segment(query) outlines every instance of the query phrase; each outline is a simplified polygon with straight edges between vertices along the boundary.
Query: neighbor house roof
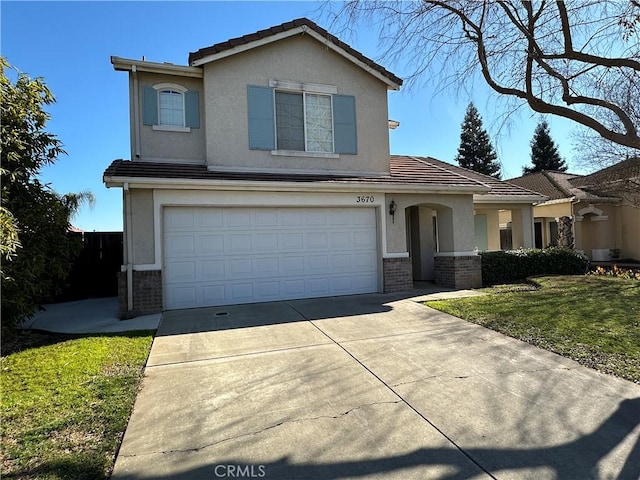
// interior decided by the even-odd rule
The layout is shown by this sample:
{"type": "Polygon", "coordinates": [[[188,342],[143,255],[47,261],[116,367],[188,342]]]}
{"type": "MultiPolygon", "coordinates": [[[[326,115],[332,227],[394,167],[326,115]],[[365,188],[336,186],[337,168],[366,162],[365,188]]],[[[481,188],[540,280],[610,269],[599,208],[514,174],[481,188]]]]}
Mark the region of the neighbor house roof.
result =
{"type": "Polygon", "coordinates": [[[555,171],[540,171],[515,178],[507,180],[508,182],[540,193],[548,197],[547,201],[568,200],[591,201],[614,201],[618,199],[595,194],[575,186],[574,181],[580,178],[579,175],[555,171]]]}
{"type": "Polygon", "coordinates": [[[205,165],[200,165],[114,160],[104,173],[104,180],[106,184],[117,185],[126,182],[171,184],[195,181],[213,185],[221,182],[250,183],[257,182],[304,183],[328,186],[361,184],[376,185],[387,185],[399,187],[426,189],[431,191],[446,192],[466,192],[478,194],[490,200],[490,197],[508,197],[513,200],[528,201],[541,200],[543,197],[533,192],[427,157],[402,156],[392,155],[390,159],[390,175],[350,175],[281,173],[243,172],[234,172],[209,170],[205,165]]]}
{"type": "Polygon", "coordinates": [[[538,201],[545,200],[545,195],[523,186],[515,185],[502,180],[451,164],[429,157],[413,157],[419,158],[428,163],[456,174],[464,176],[489,186],[491,190],[487,194],[483,195],[488,200],[492,197],[500,198],[501,197],[507,197],[534,198],[538,201]]]}
{"type": "Polygon", "coordinates": [[[573,186],[583,188],[592,188],[596,189],[606,183],[625,181],[631,179],[640,179],[640,157],[633,157],[585,176],[578,176],[569,181],[573,186]]]}
{"type": "Polygon", "coordinates": [[[341,54],[365,68],[370,70],[393,88],[398,89],[404,81],[398,77],[336,37],[307,18],[299,18],[294,20],[249,34],[227,40],[198,50],[190,53],[188,61],[190,66],[200,66],[206,63],[270,43],[277,40],[298,34],[307,33],[323,43],[328,47],[341,54]]]}

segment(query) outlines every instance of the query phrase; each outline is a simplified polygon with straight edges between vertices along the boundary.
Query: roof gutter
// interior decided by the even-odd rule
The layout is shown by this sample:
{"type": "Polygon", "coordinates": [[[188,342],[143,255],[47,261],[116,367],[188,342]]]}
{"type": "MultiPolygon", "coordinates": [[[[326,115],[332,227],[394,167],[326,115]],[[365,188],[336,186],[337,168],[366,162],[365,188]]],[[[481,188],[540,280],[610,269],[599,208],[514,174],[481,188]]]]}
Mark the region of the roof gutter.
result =
{"type": "Polygon", "coordinates": [[[472,186],[466,185],[446,185],[442,184],[434,185],[354,182],[287,182],[219,180],[185,179],[110,176],[104,175],[103,180],[107,187],[121,187],[126,184],[131,188],[180,189],[207,189],[216,188],[221,190],[282,191],[316,191],[327,192],[362,191],[388,193],[397,193],[478,194],[486,193],[491,189],[483,185],[472,186]]]}
{"type": "Polygon", "coordinates": [[[483,194],[478,195],[474,195],[474,202],[491,204],[492,203],[514,203],[535,204],[547,198],[543,196],[537,195],[501,195],[483,194]]]}
{"type": "Polygon", "coordinates": [[[115,56],[111,56],[111,62],[116,71],[131,71],[135,68],[139,72],[166,74],[182,76],[186,77],[203,78],[203,69],[195,67],[177,65],[169,63],[150,62],[143,60],[128,59],[115,56]]]}

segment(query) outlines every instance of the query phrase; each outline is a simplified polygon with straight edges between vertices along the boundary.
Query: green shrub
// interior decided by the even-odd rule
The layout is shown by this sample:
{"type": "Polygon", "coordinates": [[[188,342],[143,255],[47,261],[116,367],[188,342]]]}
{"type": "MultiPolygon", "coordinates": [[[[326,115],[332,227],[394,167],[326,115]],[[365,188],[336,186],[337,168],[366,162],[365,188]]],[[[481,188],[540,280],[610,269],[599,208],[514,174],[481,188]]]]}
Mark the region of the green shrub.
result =
{"type": "Polygon", "coordinates": [[[539,275],[570,275],[586,273],[589,262],[586,256],[574,250],[558,247],[553,247],[545,249],[523,249],[493,252],[485,252],[481,253],[482,263],[482,275],[483,283],[488,285],[521,281],[529,277],[539,275]]]}

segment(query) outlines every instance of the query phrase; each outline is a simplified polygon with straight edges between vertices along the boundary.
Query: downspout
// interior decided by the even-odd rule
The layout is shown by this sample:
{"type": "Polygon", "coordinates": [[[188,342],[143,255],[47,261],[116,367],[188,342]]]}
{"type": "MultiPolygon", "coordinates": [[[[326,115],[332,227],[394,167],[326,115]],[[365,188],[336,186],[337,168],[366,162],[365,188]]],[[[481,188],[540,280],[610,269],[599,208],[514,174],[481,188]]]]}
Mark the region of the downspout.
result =
{"type": "Polygon", "coordinates": [[[127,252],[126,260],[127,286],[127,312],[130,313],[133,311],[133,267],[132,258],[133,254],[132,225],[132,221],[131,200],[130,196],[129,183],[125,182],[123,186],[125,205],[125,213],[126,250],[127,252]]]}
{"type": "Polygon", "coordinates": [[[135,158],[140,158],[141,152],[140,125],[139,91],[137,71],[136,65],[132,65],[133,87],[133,111],[134,119],[133,123],[134,133],[134,152],[135,158]]]}

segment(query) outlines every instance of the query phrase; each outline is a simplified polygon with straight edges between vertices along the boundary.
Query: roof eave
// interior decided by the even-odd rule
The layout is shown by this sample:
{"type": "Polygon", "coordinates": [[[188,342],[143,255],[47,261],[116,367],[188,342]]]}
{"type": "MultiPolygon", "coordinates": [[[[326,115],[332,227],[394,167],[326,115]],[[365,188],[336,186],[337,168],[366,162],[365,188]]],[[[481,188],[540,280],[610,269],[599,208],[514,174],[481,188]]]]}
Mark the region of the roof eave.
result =
{"type": "Polygon", "coordinates": [[[111,56],[111,62],[115,71],[132,71],[153,73],[174,75],[186,77],[203,78],[203,69],[198,67],[177,65],[168,63],[150,62],[143,60],[128,59],[115,56],[111,56]]]}
{"type": "Polygon", "coordinates": [[[543,201],[548,197],[537,195],[522,195],[516,194],[512,195],[504,194],[493,194],[489,193],[485,194],[474,195],[474,202],[483,203],[510,203],[533,204],[543,201]]]}
{"type": "Polygon", "coordinates": [[[191,67],[198,67],[262,46],[303,33],[307,34],[311,36],[333,51],[346,58],[386,84],[388,90],[399,90],[403,81],[396,82],[380,72],[365,63],[328,39],[324,37],[307,25],[301,25],[289,30],[284,31],[256,40],[214,53],[203,56],[190,61],[191,67]]]}
{"type": "Polygon", "coordinates": [[[329,181],[307,182],[283,181],[257,181],[205,179],[157,178],[147,177],[136,177],[113,175],[103,175],[103,181],[107,187],[123,187],[126,183],[131,188],[205,189],[217,188],[227,190],[256,190],[279,191],[306,191],[310,190],[331,192],[358,191],[368,191],[384,193],[416,193],[465,194],[488,193],[482,187],[465,185],[423,184],[405,184],[377,182],[329,181]]]}

